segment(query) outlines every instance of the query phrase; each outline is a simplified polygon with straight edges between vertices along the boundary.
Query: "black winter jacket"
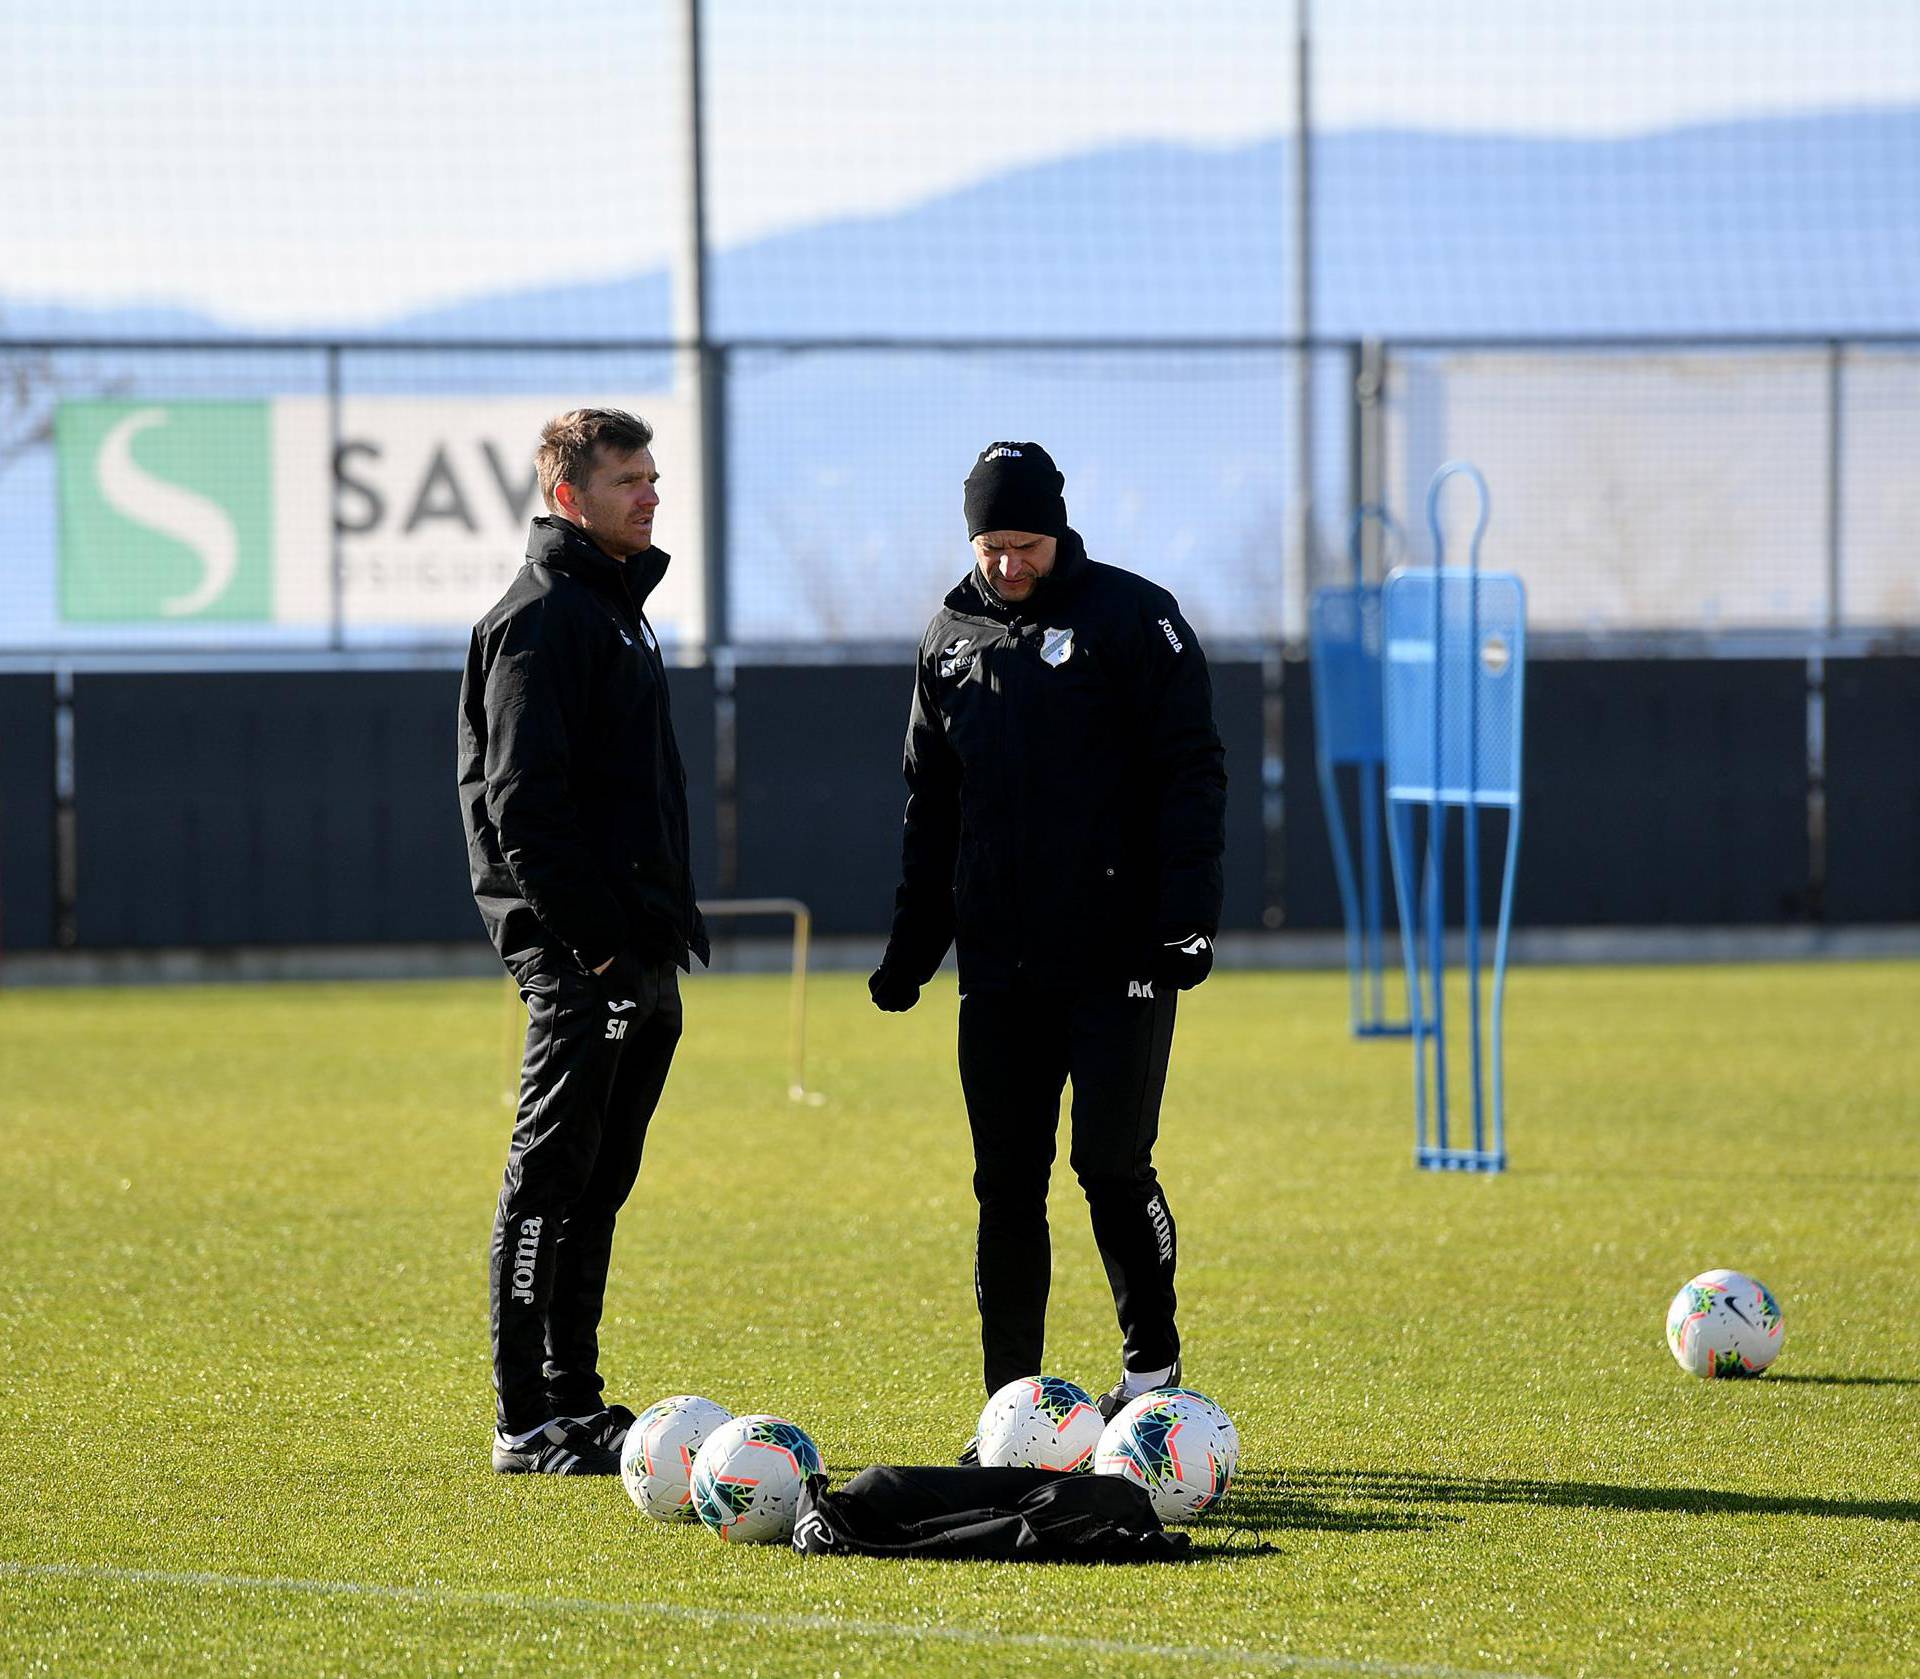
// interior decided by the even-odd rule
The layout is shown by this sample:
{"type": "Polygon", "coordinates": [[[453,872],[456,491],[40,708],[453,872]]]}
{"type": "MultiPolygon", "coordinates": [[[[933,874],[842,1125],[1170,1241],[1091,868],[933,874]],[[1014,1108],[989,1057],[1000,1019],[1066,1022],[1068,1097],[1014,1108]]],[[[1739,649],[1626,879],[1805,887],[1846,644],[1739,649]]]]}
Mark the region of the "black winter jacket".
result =
{"type": "Polygon", "coordinates": [[[1004,986],[1018,977],[1065,987],[1150,975],[1159,941],[1192,931],[1216,932],[1221,911],[1226,779],[1204,654],[1172,595],[1139,575],[1090,560],[1077,533],[1061,538],[1053,572],[1018,606],[999,600],[974,569],[947,597],[921,645],[903,766],[908,785],[902,875],[886,963],[923,984],[957,938],[962,991],[1004,986]]]}
{"type": "Polygon", "coordinates": [[[668,554],[654,548],[617,562],[566,520],[543,516],[532,521],[526,566],[472,633],[460,701],[458,775],[474,893],[491,940],[510,965],[535,951],[570,952],[589,969],[624,951],[688,966],[688,954],[709,955],[691,873],[685,774],[674,737],[665,669],[642,606],[667,569],[668,554]]]}

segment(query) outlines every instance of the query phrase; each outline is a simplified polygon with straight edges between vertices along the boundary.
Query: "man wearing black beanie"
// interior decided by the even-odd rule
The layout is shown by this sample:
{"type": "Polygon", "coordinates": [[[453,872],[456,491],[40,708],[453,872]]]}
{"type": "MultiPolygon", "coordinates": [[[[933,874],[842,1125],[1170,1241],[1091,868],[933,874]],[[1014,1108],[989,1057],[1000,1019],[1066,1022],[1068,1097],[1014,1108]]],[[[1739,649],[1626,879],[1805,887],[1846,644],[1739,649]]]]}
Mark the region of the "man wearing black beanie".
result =
{"type": "Polygon", "coordinates": [[[965,483],[964,509],[976,563],[935,616],[921,645],[903,766],[908,784],[902,875],[890,939],[869,991],[882,1011],[911,1009],[952,943],[959,949],[959,1066],[973,1140],[980,1219],[975,1273],[987,1391],[1041,1372],[1050,1265],[1046,1199],[1062,1091],[1072,1081],[1070,1162],[1085,1193],[1122,1331],[1122,1377],[1099,1403],[1106,1416],[1136,1394],[1180,1379],[1174,1224],[1152,1162],[1179,993],[1207,978],[1221,906],[1226,780],[1204,655],[1172,595],[1141,576],[1093,561],[1067,521],[1062,474],[1035,442],[996,442],[980,453],[965,483]]]}

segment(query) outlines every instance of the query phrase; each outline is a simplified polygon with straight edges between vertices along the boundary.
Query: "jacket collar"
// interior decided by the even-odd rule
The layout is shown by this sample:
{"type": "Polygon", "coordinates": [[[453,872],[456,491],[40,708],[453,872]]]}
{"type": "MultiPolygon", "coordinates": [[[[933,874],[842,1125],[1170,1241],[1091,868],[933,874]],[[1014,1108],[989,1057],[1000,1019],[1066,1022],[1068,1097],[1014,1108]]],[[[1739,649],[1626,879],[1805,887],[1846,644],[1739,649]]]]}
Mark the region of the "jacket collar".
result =
{"type": "Polygon", "coordinates": [[[1070,597],[1084,580],[1092,565],[1080,535],[1070,528],[1059,538],[1054,568],[1034,589],[1025,601],[1014,603],[1003,601],[986,582],[976,563],[944,599],[946,607],[971,616],[984,616],[1002,623],[1034,618],[1070,597]]]}
{"type": "Polygon", "coordinates": [[[651,547],[623,562],[614,560],[572,523],[553,515],[542,515],[532,519],[526,558],[605,590],[625,586],[637,604],[643,604],[665,574],[671,557],[659,547],[651,547]]]}

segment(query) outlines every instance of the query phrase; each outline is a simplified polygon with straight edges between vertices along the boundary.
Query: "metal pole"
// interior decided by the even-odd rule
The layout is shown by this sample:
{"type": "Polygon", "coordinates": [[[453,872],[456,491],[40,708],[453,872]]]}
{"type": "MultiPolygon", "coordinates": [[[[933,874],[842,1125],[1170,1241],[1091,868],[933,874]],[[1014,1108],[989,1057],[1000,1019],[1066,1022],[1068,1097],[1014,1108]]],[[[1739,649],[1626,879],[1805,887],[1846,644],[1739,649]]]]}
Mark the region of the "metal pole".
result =
{"type": "Polygon", "coordinates": [[[790,1039],[789,1096],[791,1100],[805,1102],[810,1099],[805,1080],[806,995],[811,923],[810,913],[803,904],[794,909],[790,996],[790,1039]]]}
{"type": "Polygon", "coordinates": [[[738,709],[736,689],[737,664],[733,648],[716,644],[709,650],[714,680],[714,751],[716,851],[716,891],[730,898],[739,888],[739,864],[738,709]]]}
{"type": "Polygon", "coordinates": [[[1831,639],[1840,630],[1842,602],[1843,477],[1844,381],[1844,348],[1838,340],[1828,344],[1827,370],[1826,573],[1826,604],[1825,635],[1831,639]]]}
{"type": "MultiPolygon", "coordinates": [[[[1355,384],[1356,505],[1387,507],[1386,467],[1384,441],[1384,405],[1387,370],[1385,348],[1379,341],[1367,341],[1358,346],[1357,373],[1355,384]]],[[[1383,582],[1390,558],[1387,528],[1383,520],[1362,521],[1362,577],[1383,582]]]]}
{"type": "Polygon", "coordinates": [[[698,908],[710,920],[731,917],[783,916],[789,918],[793,929],[789,1009],[789,1098],[813,1106],[821,1105],[825,1098],[805,1085],[806,1021],[806,994],[812,917],[807,904],[797,899],[772,897],[701,901],[698,908]]]}
{"type": "Polygon", "coordinates": [[[687,379],[693,447],[699,451],[703,536],[702,574],[705,587],[705,640],[709,647],[725,645],[729,635],[724,569],[725,469],[721,446],[724,434],[720,372],[709,336],[701,32],[701,0],[685,0],[681,10],[681,81],[686,97],[686,200],[672,291],[674,338],[694,360],[687,379]]]}
{"type": "Polygon", "coordinates": [[[727,347],[704,342],[698,357],[700,386],[698,412],[699,434],[702,453],[701,475],[706,597],[706,642],[709,649],[727,648],[731,643],[731,606],[727,557],[730,551],[727,489],[729,469],[728,420],[732,358],[727,347]]]}
{"type": "Polygon", "coordinates": [[[1826,784],[1826,713],[1825,698],[1827,651],[1841,626],[1844,475],[1844,349],[1838,340],[1827,345],[1827,431],[1825,549],[1825,596],[1823,622],[1806,662],[1806,744],[1808,867],[1806,918],[1817,922],[1824,920],[1828,881],[1828,806],[1826,784]]]}
{"type": "Polygon", "coordinates": [[[1313,582],[1314,528],[1314,358],[1308,346],[1314,327],[1312,276],[1312,237],[1310,0],[1296,0],[1295,269],[1297,361],[1296,420],[1298,431],[1297,457],[1296,530],[1297,572],[1292,633],[1297,636],[1304,632],[1313,582]]]}
{"type": "Polygon", "coordinates": [[[54,757],[54,938],[59,948],[73,948],[79,941],[78,900],[78,855],[74,673],[72,667],[63,663],[55,666],[54,757]]]}
{"type": "Polygon", "coordinates": [[[330,647],[337,652],[345,647],[345,586],[343,534],[338,513],[338,502],[343,434],[341,347],[331,343],[325,349],[325,379],[328,405],[329,451],[328,471],[329,507],[330,647]]]}
{"type": "Polygon", "coordinates": [[[1286,824],[1288,820],[1285,726],[1287,663],[1281,646],[1275,644],[1267,649],[1262,661],[1262,721],[1263,927],[1271,931],[1286,925],[1287,874],[1285,860],[1286,824]]]}
{"type": "Polygon", "coordinates": [[[1357,588],[1367,580],[1365,563],[1367,536],[1364,527],[1369,521],[1359,516],[1358,511],[1365,503],[1364,485],[1365,471],[1364,407],[1366,403],[1364,345],[1356,341],[1346,347],[1346,387],[1349,400],[1348,473],[1346,517],[1356,523],[1358,541],[1351,543],[1353,566],[1352,584],[1357,588]]]}

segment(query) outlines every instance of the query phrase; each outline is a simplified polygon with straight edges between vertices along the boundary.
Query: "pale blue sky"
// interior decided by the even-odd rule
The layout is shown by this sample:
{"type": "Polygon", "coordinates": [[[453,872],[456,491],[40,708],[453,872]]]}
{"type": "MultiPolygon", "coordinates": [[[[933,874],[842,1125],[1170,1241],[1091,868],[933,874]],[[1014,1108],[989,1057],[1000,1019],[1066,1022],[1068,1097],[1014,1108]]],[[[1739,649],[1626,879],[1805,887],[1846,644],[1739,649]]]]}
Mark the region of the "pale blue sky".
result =
{"type": "MultiPolygon", "coordinates": [[[[158,298],[261,326],[367,321],[474,292],[637,271],[666,261],[683,204],[680,92],[672,69],[677,0],[342,0],[298,9],[245,0],[75,0],[57,15],[40,0],[0,0],[1,293],[88,303],[158,298]]],[[[826,218],[888,210],[1025,163],[1129,139],[1233,145],[1292,126],[1292,7],[1284,0],[1071,0],[815,0],[711,0],[707,30],[712,233],[726,244],[826,218]]],[[[1908,0],[1476,0],[1315,0],[1316,118],[1330,128],[1381,125],[1603,136],[1760,113],[1920,102],[1920,4],[1908,0]]]]}

